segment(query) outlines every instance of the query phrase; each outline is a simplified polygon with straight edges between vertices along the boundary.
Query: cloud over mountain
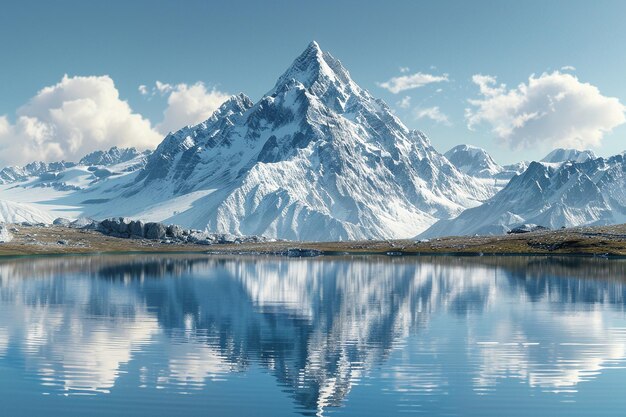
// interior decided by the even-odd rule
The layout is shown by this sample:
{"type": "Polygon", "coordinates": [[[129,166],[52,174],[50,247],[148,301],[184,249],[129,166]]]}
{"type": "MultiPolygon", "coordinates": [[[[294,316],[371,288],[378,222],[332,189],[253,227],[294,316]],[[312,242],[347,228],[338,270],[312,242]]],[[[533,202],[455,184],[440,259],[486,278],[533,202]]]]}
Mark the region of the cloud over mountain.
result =
{"type": "Polygon", "coordinates": [[[6,115],[0,117],[0,165],[19,164],[37,160],[72,160],[99,149],[106,149],[113,146],[147,148],[155,147],[163,137],[152,128],[150,121],[132,110],[128,103],[120,98],[119,93],[112,79],[108,76],[76,76],[72,77],[65,75],[59,83],[43,88],[23,106],[17,110],[15,122],[11,122],[6,115]]]}
{"type": "Polygon", "coordinates": [[[215,89],[208,90],[204,83],[200,82],[190,85],[183,83],[174,85],[166,84],[157,81],[156,87],[160,93],[168,94],[167,103],[168,105],[164,112],[163,120],[155,128],[164,135],[170,132],[175,131],[184,126],[197,124],[209,118],[214,111],[218,109],[220,105],[231,96],[227,93],[222,92],[215,89]]]}
{"type": "Polygon", "coordinates": [[[503,84],[497,85],[495,77],[484,75],[474,75],[472,81],[479,86],[481,98],[469,100],[472,107],[466,109],[466,120],[470,129],[484,122],[490,125],[494,134],[512,148],[528,148],[541,144],[582,149],[600,145],[603,136],[626,121],[625,113],[626,108],[617,98],[604,96],[595,85],[581,82],[575,75],[557,71],[550,73],[544,73],[539,76],[531,75],[526,83],[521,83],[515,88],[509,89],[503,84]]]}
{"type": "Polygon", "coordinates": [[[418,72],[414,74],[394,77],[384,82],[378,83],[379,87],[386,89],[392,93],[396,94],[406,90],[422,87],[431,83],[448,82],[448,74],[437,75],[418,72]]]}

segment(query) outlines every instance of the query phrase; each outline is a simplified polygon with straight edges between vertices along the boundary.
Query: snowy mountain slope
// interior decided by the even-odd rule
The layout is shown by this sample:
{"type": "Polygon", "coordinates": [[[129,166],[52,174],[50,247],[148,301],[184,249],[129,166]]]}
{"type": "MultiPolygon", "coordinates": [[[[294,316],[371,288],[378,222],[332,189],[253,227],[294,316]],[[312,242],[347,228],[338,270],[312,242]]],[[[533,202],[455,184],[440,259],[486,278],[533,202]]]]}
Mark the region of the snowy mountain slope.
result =
{"type": "Polygon", "coordinates": [[[26,181],[34,177],[38,177],[43,180],[53,180],[57,177],[74,168],[86,168],[90,166],[101,166],[108,167],[115,166],[115,170],[122,170],[128,172],[143,168],[151,151],[139,152],[134,148],[121,148],[113,147],[107,151],[97,151],[89,154],[84,157],[77,163],[64,161],[47,163],[38,161],[27,164],[23,167],[17,166],[11,166],[3,168],[0,172],[0,185],[17,183],[26,181]]]}
{"type": "Polygon", "coordinates": [[[86,213],[96,217],[122,215],[143,218],[147,207],[157,208],[162,202],[186,200],[181,210],[173,203],[168,217],[155,219],[213,231],[263,235],[288,239],[327,240],[404,237],[415,235],[439,219],[457,215],[466,208],[478,205],[494,193],[494,189],[460,172],[432,147],[425,135],[417,131],[409,131],[381,100],[376,99],[356,84],[338,60],[312,43],[278,80],[275,86],[255,104],[243,94],[232,97],[206,122],[169,134],[149,158],[145,168],[124,181],[115,181],[90,189],[87,194],[110,196],[107,202],[86,207],[86,213]],[[200,193],[195,202],[185,197],[191,193],[200,193]]]}
{"type": "Polygon", "coordinates": [[[584,162],[590,159],[596,159],[597,157],[592,150],[584,150],[582,151],[574,149],[557,148],[544,157],[540,162],[555,163],[560,163],[568,161],[577,162],[584,162]]]}
{"type": "Polygon", "coordinates": [[[11,166],[3,168],[0,172],[0,184],[10,184],[26,180],[30,177],[42,175],[48,173],[54,173],[59,172],[65,169],[70,168],[76,165],[75,163],[65,161],[48,163],[38,161],[27,164],[23,167],[17,166],[11,166]]]}
{"type": "Polygon", "coordinates": [[[588,159],[583,162],[566,162],[559,165],[555,164],[533,162],[524,173],[513,178],[505,188],[481,206],[467,210],[454,219],[439,221],[419,236],[430,237],[447,235],[492,234],[503,233],[523,223],[531,223],[553,228],[568,226],[623,223],[626,219],[626,161],[623,154],[607,158],[588,159]]]}
{"type": "Polygon", "coordinates": [[[97,152],[90,155],[106,155],[101,159],[91,159],[84,157],[79,164],[68,162],[44,163],[31,163],[22,168],[18,167],[6,168],[3,172],[19,169],[20,177],[0,184],[0,199],[8,202],[21,203],[38,210],[39,214],[44,213],[50,218],[63,217],[77,217],[83,215],[90,198],[106,199],[102,196],[94,197],[92,190],[98,189],[105,184],[128,181],[126,178],[145,166],[148,153],[140,153],[131,148],[127,149],[113,148],[109,151],[97,152]],[[82,164],[86,162],[99,162],[103,165],[82,164]],[[116,159],[114,155],[121,155],[123,158],[116,159]],[[135,156],[128,160],[129,155],[135,156]]]}
{"type": "Polygon", "coordinates": [[[485,179],[498,180],[505,180],[504,184],[514,176],[524,171],[527,167],[528,163],[522,162],[515,164],[503,166],[496,163],[488,152],[481,148],[471,145],[464,144],[453,147],[443,155],[458,169],[462,172],[473,177],[485,179]]]}
{"type": "Polygon", "coordinates": [[[93,166],[97,165],[108,166],[116,165],[133,160],[143,160],[142,156],[148,156],[151,152],[149,151],[139,152],[134,148],[119,148],[115,146],[106,151],[95,151],[85,156],[79,161],[78,165],[93,166]]]}
{"type": "Polygon", "coordinates": [[[455,146],[443,155],[462,172],[475,177],[486,177],[491,178],[503,172],[503,167],[497,164],[489,154],[484,149],[470,145],[465,144],[455,146]]]}
{"type": "Polygon", "coordinates": [[[36,223],[43,223],[50,224],[54,220],[49,213],[27,204],[11,202],[10,201],[0,200],[0,223],[16,223],[27,222],[35,224],[36,223]]]}

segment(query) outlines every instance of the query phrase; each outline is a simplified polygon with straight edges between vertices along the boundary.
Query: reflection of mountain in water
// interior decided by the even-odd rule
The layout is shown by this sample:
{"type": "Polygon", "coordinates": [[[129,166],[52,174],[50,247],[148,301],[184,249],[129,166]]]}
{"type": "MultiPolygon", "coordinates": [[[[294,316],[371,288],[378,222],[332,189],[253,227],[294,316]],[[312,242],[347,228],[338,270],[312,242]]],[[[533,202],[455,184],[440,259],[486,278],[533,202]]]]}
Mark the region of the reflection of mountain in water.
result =
{"type": "MultiPolygon", "coordinates": [[[[141,367],[140,381],[146,386],[175,386],[187,391],[203,387],[207,380],[257,364],[268,370],[291,393],[303,413],[321,412],[326,406],[338,406],[356,383],[387,363],[393,351],[431,325],[432,318],[447,315],[458,318],[477,317],[494,325],[478,326],[476,320],[466,320],[466,348],[458,347],[456,359],[469,354],[476,368],[471,382],[477,390],[493,388],[501,378],[518,378],[537,388],[561,389],[591,378],[609,361],[624,359],[624,333],[611,330],[596,306],[612,304],[623,310],[626,286],[620,281],[592,279],[601,276],[626,277],[626,263],[620,261],[544,258],[432,258],[391,259],[385,258],[291,260],[279,258],[228,258],[139,256],[135,257],[84,257],[4,262],[0,267],[0,358],[11,349],[19,349],[29,367],[37,368],[44,385],[72,391],[106,391],[113,387],[122,369],[146,352],[158,350],[162,358],[141,367]],[[585,335],[583,343],[568,343],[581,335],[585,335]],[[588,280],[563,278],[575,275],[588,280]]],[[[443,374],[454,366],[443,361],[437,364],[443,374]]]]}

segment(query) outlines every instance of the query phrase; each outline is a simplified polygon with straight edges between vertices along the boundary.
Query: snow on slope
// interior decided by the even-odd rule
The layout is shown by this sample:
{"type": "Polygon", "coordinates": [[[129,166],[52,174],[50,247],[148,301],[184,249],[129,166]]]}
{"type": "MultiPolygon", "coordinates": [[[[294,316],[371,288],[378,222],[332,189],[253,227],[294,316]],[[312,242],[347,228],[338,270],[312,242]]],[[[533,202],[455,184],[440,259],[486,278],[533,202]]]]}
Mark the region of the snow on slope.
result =
{"type": "Polygon", "coordinates": [[[524,223],[532,223],[552,228],[567,227],[581,225],[613,224],[626,222],[626,160],[623,154],[607,158],[588,159],[583,162],[566,162],[558,164],[532,162],[524,173],[513,178],[505,188],[481,206],[467,210],[454,219],[439,221],[419,236],[430,237],[448,235],[499,234],[524,223]]]}
{"type": "Polygon", "coordinates": [[[19,223],[23,222],[36,223],[43,223],[50,224],[54,219],[46,212],[37,208],[27,204],[11,202],[11,201],[0,200],[0,223],[19,223]]]}
{"type": "Polygon", "coordinates": [[[470,145],[464,144],[453,147],[443,155],[462,172],[475,177],[484,178],[493,178],[504,171],[503,167],[497,164],[489,154],[484,149],[470,145]]]}
{"type": "Polygon", "coordinates": [[[48,163],[37,161],[28,164],[23,167],[19,166],[11,166],[3,168],[0,172],[0,185],[13,183],[27,180],[29,177],[42,175],[42,174],[59,172],[67,168],[71,168],[77,164],[65,161],[48,163]]]}
{"type": "Polygon", "coordinates": [[[146,164],[147,153],[139,153],[133,149],[114,149],[91,154],[80,161],[85,162],[102,163],[102,165],[87,165],[68,162],[46,163],[31,163],[22,168],[18,167],[6,168],[1,172],[12,172],[17,168],[23,175],[10,181],[0,182],[0,199],[17,203],[25,203],[30,207],[47,214],[49,218],[63,217],[74,218],[83,215],[90,199],[99,201],[106,200],[107,195],[98,195],[98,186],[123,181],[146,164]],[[103,156],[104,158],[88,160],[90,155],[103,156]],[[123,158],[115,159],[116,154],[120,154],[123,158]],[[128,159],[129,154],[135,153],[134,157],[128,159]]]}
{"type": "Polygon", "coordinates": [[[465,144],[458,145],[447,151],[444,155],[454,166],[462,172],[473,177],[478,178],[496,180],[504,180],[501,185],[503,185],[514,176],[524,171],[527,167],[528,163],[524,162],[502,166],[496,163],[488,152],[481,148],[470,145],[465,144]]]}
{"type": "Polygon", "coordinates": [[[593,151],[589,150],[585,150],[581,151],[580,150],[572,149],[557,148],[544,157],[540,162],[555,163],[560,163],[568,161],[577,162],[584,162],[590,159],[595,159],[597,158],[593,151]]]}
{"type": "Polygon", "coordinates": [[[405,237],[413,236],[439,219],[452,217],[490,197],[496,190],[462,173],[433,148],[424,133],[408,130],[382,101],[374,98],[355,83],[341,63],[313,42],[279,79],[274,87],[255,104],[243,94],[235,96],[222,105],[210,119],[196,126],[189,126],[167,136],[148,160],[146,168],[122,181],[115,181],[93,187],[85,193],[108,197],[106,202],[85,207],[86,214],[96,217],[119,215],[142,218],[147,214],[146,208],[181,199],[185,207],[170,204],[169,216],[162,211],[160,220],[213,231],[262,235],[289,239],[322,240],[405,237]],[[184,196],[201,191],[207,191],[193,202],[184,196]]]}

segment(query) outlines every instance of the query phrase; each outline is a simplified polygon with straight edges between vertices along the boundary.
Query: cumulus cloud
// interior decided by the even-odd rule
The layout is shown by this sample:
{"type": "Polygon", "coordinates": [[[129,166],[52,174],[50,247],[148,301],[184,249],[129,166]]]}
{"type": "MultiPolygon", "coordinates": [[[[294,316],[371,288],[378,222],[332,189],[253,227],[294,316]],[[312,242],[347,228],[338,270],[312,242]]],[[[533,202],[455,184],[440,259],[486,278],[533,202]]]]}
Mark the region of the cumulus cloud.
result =
{"type": "Polygon", "coordinates": [[[34,160],[75,160],[95,150],[108,148],[112,146],[150,148],[156,146],[162,138],[152,127],[150,121],[138,114],[133,112],[128,103],[121,99],[112,79],[108,76],[82,76],[70,77],[65,75],[58,84],[43,88],[26,104],[17,110],[15,122],[11,123],[6,115],[0,118],[0,165],[24,164],[34,160]]]}
{"type": "Polygon", "coordinates": [[[498,85],[495,77],[480,74],[473,77],[473,81],[479,88],[482,98],[469,100],[472,107],[466,109],[467,126],[471,129],[484,122],[490,125],[494,134],[513,148],[526,148],[541,144],[585,149],[591,146],[598,146],[605,134],[626,121],[625,115],[626,107],[616,98],[602,95],[596,86],[586,83],[580,82],[576,76],[557,71],[537,76],[531,75],[526,83],[522,83],[515,88],[509,89],[503,84],[498,85]]]}
{"type": "Polygon", "coordinates": [[[168,105],[164,113],[163,119],[156,127],[158,131],[164,134],[177,130],[184,126],[196,124],[208,119],[211,115],[231,95],[214,89],[208,90],[204,84],[200,82],[190,85],[184,83],[173,85],[157,81],[154,88],[161,94],[168,94],[167,101],[168,105]]]}
{"type": "Polygon", "coordinates": [[[405,96],[399,101],[395,104],[400,108],[406,109],[409,108],[411,105],[411,97],[409,96],[405,96]]]}
{"type": "Polygon", "coordinates": [[[442,112],[438,106],[426,108],[419,108],[415,109],[415,117],[417,120],[426,118],[431,120],[437,123],[448,125],[450,124],[448,117],[442,112]]]}
{"type": "Polygon", "coordinates": [[[436,75],[418,72],[414,74],[394,77],[385,82],[377,83],[378,86],[386,89],[395,94],[407,90],[422,87],[431,83],[448,82],[448,74],[436,75]]]}

